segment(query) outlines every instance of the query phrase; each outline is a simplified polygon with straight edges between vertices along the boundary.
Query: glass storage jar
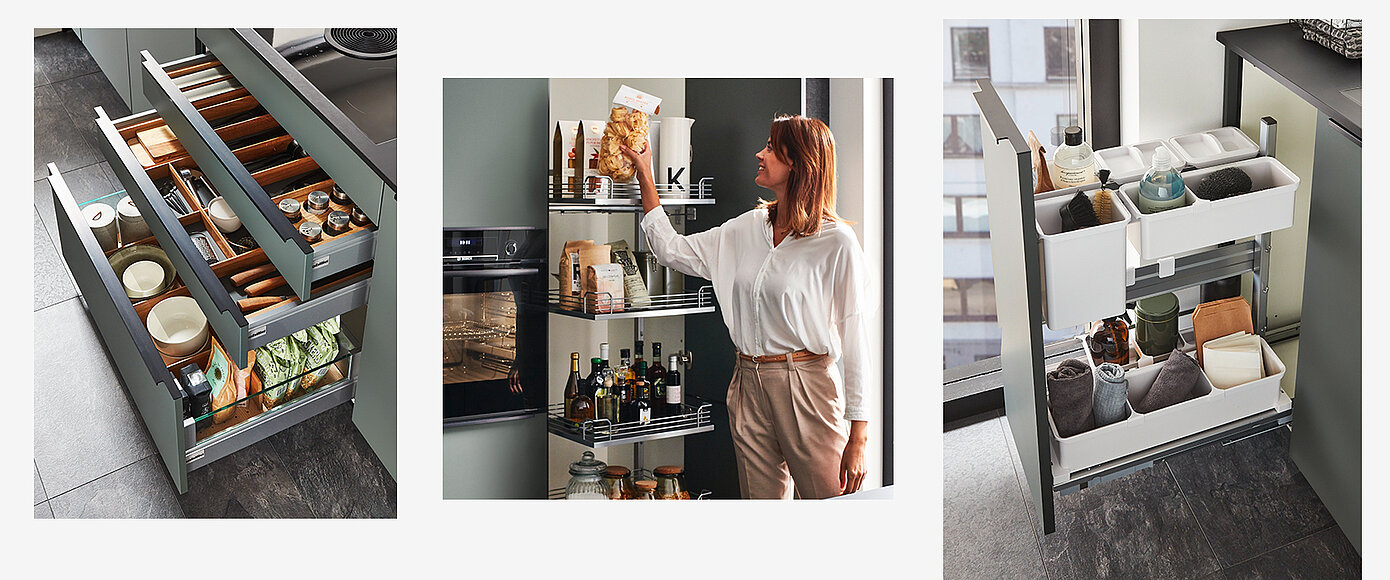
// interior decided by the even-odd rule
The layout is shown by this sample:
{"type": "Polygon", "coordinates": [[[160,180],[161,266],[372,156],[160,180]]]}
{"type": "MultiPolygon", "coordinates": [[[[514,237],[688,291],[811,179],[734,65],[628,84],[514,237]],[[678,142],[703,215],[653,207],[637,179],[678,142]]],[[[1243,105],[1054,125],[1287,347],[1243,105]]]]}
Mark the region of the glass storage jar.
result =
{"type": "Polygon", "coordinates": [[[607,466],[604,462],[596,460],[592,451],[584,451],[581,460],[571,463],[569,470],[571,477],[566,488],[565,496],[567,500],[605,500],[609,499],[608,487],[602,477],[607,466]]]}
{"type": "Polygon", "coordinates": [[[1160,356],[1170,353],[1177,346],[1179,335],[1178,325],[1179,303],[1177,296],[1171,292],[1139,300],[1136,307],[1135,340],[1140,351],[1147,356],[1160,356]]]}
{"type": "Polygon", "coordinates": [[[653,500],[657,499],[655,493],[657,482],[653,480],[639,480],[635,482],[636,496],[632,499],[645,500],[653,500]]]}
{"type": "Polygon", "coordinates": [[[683,467],[676,465],[667,465],[658,467],[654,471],[657,485],[655,493],[657,499],[690,499],[688,491],[686,490],[683,467]]]}
{"type": "Polygon", "coordinates": [[[608,488],[608,499],[619,500],[635,499],[636,490],[627,467],[620,466],[609,466],[604,470],[603,479],[608,488]]]}

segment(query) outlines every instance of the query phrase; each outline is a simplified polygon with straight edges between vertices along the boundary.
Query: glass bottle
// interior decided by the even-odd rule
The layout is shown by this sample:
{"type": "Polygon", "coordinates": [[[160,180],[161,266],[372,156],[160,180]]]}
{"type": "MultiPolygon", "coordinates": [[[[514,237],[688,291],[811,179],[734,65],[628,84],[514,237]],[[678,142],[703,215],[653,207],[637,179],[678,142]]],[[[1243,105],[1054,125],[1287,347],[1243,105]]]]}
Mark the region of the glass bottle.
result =
{"type": "Polygon", "coordinates": [[[620,349],[620,363],[614,371],[615,381],[622,416],[631,417],[631,410],[634,394],[631,390],[634,378],[634,368],[631,362],[629,349],[620,349]]]}
{"type": "Polygon", "coordinates": [[[683,397],[681,383],[681,376],[678,366],[678,355],[669,355],[669,369],[664,378],[665,392],[662,416],[668,417],[682,414],[683,397]]]}
{"type": "Polygon", "coordinates": [[[664,377],[667,371],[666,367],[662,365],[661,350],[661,343],[655,341],[652,345],[653,351],[653,362],[648,370],[645,378],[649,384],[656,385],[660,379],[664,377]]]}
{"type": "Polygon", "coordinates": [[[1108,362],[1124,365],[1128,363],[1128,328],[1124,320],[1117,316],[1098,322],[1094,327],[1092,333],[1086,340],[1093,362],[1098,365],[1108,362]]]}
{"type": "Polygon", "coordinates": [[[603,472],[603,479],[608,488],[608,498],[614,500],[622,500],[633,499],[637,493],[627,467],[620,466],[608,466],[603,472]]]}
{"type": "Polygon", "coordinates": [[[658,466],[654,471],[657,483],[656,494],[657,499],[689,499],[689,492],[685,489],[684,472],[683,467],[675,465],[658,466]]]}
{"type": "Polygon", "coordinates": [[[1057,183],[1058,189],[1097,182],[1095,157],[1091,148],[1083,139],[1083,132],[1079,126],[1068,126],[1064,132],[1064,144],[1058,148],[1054,156],[1053,162],[1057,170],[1057,183]]]}
{"type": "Polygon", "coordinates": [[[607,419],[613,424],[621,423],[621,414],[615,380],[615,373],[608,363],[608,343],[601,343],[600,350],[602,361],[599,373],[599,382],[595,390],[594,401],[597,408],[595,416],[599,419],[607,419]]]}
{"type": "Polygon", "coordinates": [[[593,401],[585,395],[580,387],[579,368],[579,353],[574,351],[571,355],[571,369],[564,393],[565,401],[566,417],[573,421],[578,422],[594,418],[593,401]]]}
{"type": "Polygon", "coordinates": [[[649,424],[653,417],[653,406],[651,402],[651,395],[649,385],[644,381],[640,379],[634,382],[639,394],[633,403],[633,413],[632,418],[641,424],[649,424]]]}
{"type": "Polygon", "coordinates": [[[592,398],[597,386],[601,382],[600,373],[602,359],[598,357],[591,358],[591,373],[584,380],[581,389],[586,395],[592,398]]]}
{"type": "Polygon", "coordinates": [[[1151,166],[1140,181],[1139,190],[1140,194],[1135,201],[1138,209],[1145,215],[1185,206],[1186,188],[1180,173],[1173,168],[1171,155],[1167,148],[1161,146],[1156,149],[1151,166]]]}
{"type": "Polygon", "coordinates": [[[569,471],[572,477],[567,484],[565,498],[569,500],[609,500],[609,493],[602,475],[607,466],[604,462],[596,460],[592,451],[584,451],[581,460],[570,464],[569,471]]]}
{"type": "Polygon", "coordinates": [[[634,499],[643,500],[653,500],[657,499],[655,495],[655,490],[658,484],[653,480],[640,480],[635,482],[636,494],[634,499]]]}

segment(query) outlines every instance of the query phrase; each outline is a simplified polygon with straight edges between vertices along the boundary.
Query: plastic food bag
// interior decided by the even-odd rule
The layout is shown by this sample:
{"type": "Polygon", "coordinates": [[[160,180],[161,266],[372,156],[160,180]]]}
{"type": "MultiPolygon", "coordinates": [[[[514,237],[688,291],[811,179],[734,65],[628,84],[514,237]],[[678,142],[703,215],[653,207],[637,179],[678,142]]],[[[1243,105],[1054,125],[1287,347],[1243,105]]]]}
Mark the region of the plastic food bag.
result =
{"type": "Polygon", "coordinates": [[[336,357],[339,351],[336,335],[340,327],[339,317],[334,318],[309,328],[297,332],[292,335],[305,355],[304,366],[307,372],[301,377],[300,388],[306,390],[314,388],[328,371],[330,367],[328,363],[336,357]]]}
{"type": "Polygon", "coordinates": [[[635,166],[629,158],[621,152],[620,144],[639,152],[644,149],[648,136],[649,118],[646,113],[621,106],[612,107],[609,120],[606,124],[599,154],[599,170],[601,174],[609,176],[616,182],[628,182],[635,176],[635,166]]]}
{"type": "Polygon", "coordinates": [[[297,383],[287,383],[291,379],[299,374],[303,368],[305,356],[297,341],[290,337],[284,337],[257,349],[254,369],[263,386],[261,397],[263,408],[269,409],[287,400],[292,393],[292,387],[297,387],[297,383]]]}

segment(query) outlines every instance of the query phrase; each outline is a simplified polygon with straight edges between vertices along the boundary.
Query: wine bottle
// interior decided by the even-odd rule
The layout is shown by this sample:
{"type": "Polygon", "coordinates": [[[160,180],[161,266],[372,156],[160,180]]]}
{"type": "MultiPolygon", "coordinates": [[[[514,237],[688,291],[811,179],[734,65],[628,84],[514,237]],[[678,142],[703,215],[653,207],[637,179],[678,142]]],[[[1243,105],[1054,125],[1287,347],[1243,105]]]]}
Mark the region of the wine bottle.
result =
{"type": "Polygon", "coordinates": [[[683,397],[681,382],[681,376],[678,366],[678,355],[669,355],[669,367],[664,378],[665,386],[664,409],[663,416],[674,416],[682,413],[683,397]]]}

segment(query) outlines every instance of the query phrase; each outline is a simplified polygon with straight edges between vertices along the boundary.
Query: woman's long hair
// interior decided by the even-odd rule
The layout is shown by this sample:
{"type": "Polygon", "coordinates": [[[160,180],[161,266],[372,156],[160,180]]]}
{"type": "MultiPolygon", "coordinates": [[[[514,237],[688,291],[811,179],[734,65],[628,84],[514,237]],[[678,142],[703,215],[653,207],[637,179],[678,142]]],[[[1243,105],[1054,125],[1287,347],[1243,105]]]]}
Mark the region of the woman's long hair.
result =
{"type": "Polygon", "coordinates": [[[796,115],[780,115],[773,120],[770,132],[771,150],[778,159],[791,167],[785,199],[787,207],[782,208],[778,202],[761,200],[758,207],[768,209],[768,222],[776,225],[779,211],[787,212],[786,221],[789,233],[798,237],[813,235],[819,232],[824,219],[846,222],[835,213],[836,197],[836,162],[834,138],[826,124],[818,119],[796,115]]]}

